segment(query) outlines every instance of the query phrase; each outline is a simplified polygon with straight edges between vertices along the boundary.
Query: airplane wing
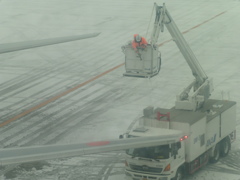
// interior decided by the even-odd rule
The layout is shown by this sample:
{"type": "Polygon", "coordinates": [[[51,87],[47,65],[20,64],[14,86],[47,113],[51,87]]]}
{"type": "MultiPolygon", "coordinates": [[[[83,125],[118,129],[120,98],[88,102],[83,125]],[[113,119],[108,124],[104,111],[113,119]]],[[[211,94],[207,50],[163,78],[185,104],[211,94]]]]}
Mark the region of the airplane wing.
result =
{"type": "Polygon", "coordinates": [[[130,138],[114,140],[110,140],[85,143],[76,144],[54,145],[38,146],[28,147],[24,147],[8,148],[0,149],[0,165],[5,165],[42,160],[46,160],[60,158],[77,156],[100,153],[105,152],[118,150],[122,150],[132,148],[147,147],[160,145],[172,143],[179,141],[181,135],[180,131],[174,134],[170,135],[157,136],[143,137],[130,138]]]}
{"type": "Polygon", "coordinates": [[[38,40],[29,41],[12,43],[0,44],[0,54],[5,53],[22,50],[39,47],[45,46],[62,43],[79,40],[89,38],[95,37],[99,35],[101,33],[94,33],[90,34],[78,35],[74,36],[60,37],[48,39],[38,40]]]}

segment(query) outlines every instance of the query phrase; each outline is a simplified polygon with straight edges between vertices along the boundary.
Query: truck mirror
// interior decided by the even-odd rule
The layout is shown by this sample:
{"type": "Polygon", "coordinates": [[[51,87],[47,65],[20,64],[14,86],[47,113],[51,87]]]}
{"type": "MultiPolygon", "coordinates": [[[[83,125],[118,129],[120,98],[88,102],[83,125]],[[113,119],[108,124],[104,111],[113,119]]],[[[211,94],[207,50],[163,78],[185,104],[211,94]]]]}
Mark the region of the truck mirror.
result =
{"type": "Polygon", "coordinates": [[[177,142],[177,149],[180,149],[181,147],[181,142],[177,142]]]}
{"type": "Polygon", "coordinates": [[[173,149],[173,154],[175,157],[178,153],[178,150],[176,149],[174,151],[173,149]]]}
{"type": "Polygon", "coordinates": [[[171,144],[171,153],[173,157],[174,155],[174,159],[175,157],[178,153],[178,148],[179,150],[178,145],[179,147],[178,143],[175,143],[171,144]]]}

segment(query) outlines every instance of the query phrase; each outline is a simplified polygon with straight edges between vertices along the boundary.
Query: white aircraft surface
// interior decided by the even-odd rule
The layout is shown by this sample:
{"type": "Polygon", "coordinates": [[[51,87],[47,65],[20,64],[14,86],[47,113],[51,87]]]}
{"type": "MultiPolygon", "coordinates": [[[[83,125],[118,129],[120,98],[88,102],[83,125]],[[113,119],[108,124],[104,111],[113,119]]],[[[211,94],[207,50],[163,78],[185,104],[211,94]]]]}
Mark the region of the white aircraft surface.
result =
{"type": "Polygon", "coordinates": [[[39,47],[47,46],[49,45],[53,45],[61,43],[73,41],[90,38],[98,36],[101,33],[94,33],[90,34],[87,34],[75,36],[61,37],[46,39],[29,41],[10,43],[0,44],[0,54],[6,53],[23,50],[39,47]]]}
{"type": "MultiPolygon", "coordinates": [[[[133,34],[139,33],[149,39],[151,27],[148,28],[154,0],[144,1],[135,0],[129,1],[111,0],[86,1],[64,0],[44,0],[40,1],[22,0],[1,0],[0,5],[0,44],[43,39],[95,32],[102,32],[100,36],[90,39],[63,44],[10,53],[0,54],[0,148],[6,148],[28,146],[71,144],[81,143],[111,139],[115,139],[133,125],[137,118],[142,115],[142,109],[149,105],[169,108],[174,105],[175,97],[192,79],[191,73],[189,68],[167,31],[160,35],[159,41],[162,58],[162,66],[160,74],[151,79],[139,79],[122,76],[124,69],[123,65],[124,57],[120,47],[132,38],[133,34]]],[[[201,0],[197,1],[187,0],[170,0],[165,2],[179,28],[184,35],[207,74],[214,79],[214,91],[211,97],[217,99],[233,100],[240,104],[239,85],[239,69],[240,43],[239,39],[240,23],[239,19],[240,1],[232,0],[201,0]]],[[[1,179],[22,179],[89,179],[96,180],[100,179],[117,180],[124,179],[124,172],[123,151],[51,160],[46,162],[15,166],[5,166],[1,168],[1,179]]],[[[232,145],[232,149],[228,157],[222,159],[216,164],[206,166],[193,175],[186,178],[200,180],[204,179],[213,180],[239,180],[240,158],[240,121],[238,117],[237,128],[237,139],[232,145]]],[[[237,118],[240,112],[237,109],[237,118]]],[[[161,0],[158,4],[163,4],[161,0]]]]}

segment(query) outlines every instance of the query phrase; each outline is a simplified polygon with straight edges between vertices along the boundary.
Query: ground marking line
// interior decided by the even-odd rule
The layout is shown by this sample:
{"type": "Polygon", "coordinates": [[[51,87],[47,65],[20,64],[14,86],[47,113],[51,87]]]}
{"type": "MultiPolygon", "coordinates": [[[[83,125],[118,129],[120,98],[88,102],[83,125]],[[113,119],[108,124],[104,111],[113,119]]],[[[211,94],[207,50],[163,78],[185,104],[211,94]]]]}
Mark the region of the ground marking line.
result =
{"type": "Polygon", "coordinates": [[[12,118],[2,123],[0,123],[0,127],[2,127],[10,123],[11,122],[16,120],[38,109],[39,109],[44,106],[64,96],[68,94],[85,85],[105,75],[120,67],[124,65],[124,63],[122,63],[96,76],[80,84],[61,93],[60,94],[53,97],[33,107],[27,110],[12,118]]]}
{"type": "MultiPolygon", "coordinates": [[[[0,124],[0,128],[30,113],[41,108],[46,105],[68,94],[89,83],[111,72],[117,69],[125,64],[126,63],[122,63],[92,78],[72,88],[68,89],[68,90],[61,93],[60,94],[53,97],[48,100],[41,103],[23,112],[18,115],[17,115],[10,119],[1,123],[0,124]]],[[[210,21],[221,15],[222,15],[228,11],[224,11],[209,19],[187,30],[181,33],[184,34],[185,34],[210,21]]],[[[159,47],[162,46],[167,43],[173,40],[171,39],[169,40],[162,42],[164,43],[159,44],[159,47]]]]}

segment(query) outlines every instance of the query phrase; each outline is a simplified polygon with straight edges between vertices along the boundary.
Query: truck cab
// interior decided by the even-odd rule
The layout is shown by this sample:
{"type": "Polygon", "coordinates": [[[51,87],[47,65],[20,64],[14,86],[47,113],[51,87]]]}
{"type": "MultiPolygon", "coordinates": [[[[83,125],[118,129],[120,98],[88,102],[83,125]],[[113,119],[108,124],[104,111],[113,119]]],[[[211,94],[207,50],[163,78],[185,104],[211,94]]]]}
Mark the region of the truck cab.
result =
{"type": "MultiPolygon", "coordinates": [[[[185,162],[185,147],[183,139],[180,136],[178,141],[174,143],[165,144],[161,144],[157,146],[137,148],[132,148],[126,150],[125,164],[126,168],[125,172],[127,180],[153,180],[151,179],[160,180],[168,180],[174,178],[176,175],[176,173],[179,169],[185,162]]],[[[170,135],[177,132],[177,130],[149,127],[144,126],[140,127],[140,126],[132,130],[127,136],[127,138],[143,137],[156,136],[161,136],[170,135]]]]}

